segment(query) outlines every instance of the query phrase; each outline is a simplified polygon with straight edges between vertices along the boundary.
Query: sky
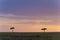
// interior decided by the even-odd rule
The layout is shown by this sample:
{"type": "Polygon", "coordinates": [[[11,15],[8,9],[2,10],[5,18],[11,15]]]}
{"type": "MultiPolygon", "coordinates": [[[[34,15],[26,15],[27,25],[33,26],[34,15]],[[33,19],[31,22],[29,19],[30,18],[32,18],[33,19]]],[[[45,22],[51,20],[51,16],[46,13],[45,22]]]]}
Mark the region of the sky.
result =
{"type": "Polygon", "coordinates": [[[46,32],[60,32],[60,0],[0,0],[0,32],[11,32],[10,27],[15,27],[14,32],[44,32],[40,29],[45,27],[46,28],[47,28],[46,32]]]}

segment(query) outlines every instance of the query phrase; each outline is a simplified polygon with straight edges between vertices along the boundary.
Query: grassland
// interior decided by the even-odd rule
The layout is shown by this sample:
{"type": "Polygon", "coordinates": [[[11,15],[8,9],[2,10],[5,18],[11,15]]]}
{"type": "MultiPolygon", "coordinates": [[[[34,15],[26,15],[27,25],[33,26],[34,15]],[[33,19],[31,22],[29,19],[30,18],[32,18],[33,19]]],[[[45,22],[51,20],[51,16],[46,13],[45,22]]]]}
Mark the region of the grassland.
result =
{"type": "Polygon", "coordinates": [[[0,32],[0,40],[60,40],[60,32],[0,32]]]}

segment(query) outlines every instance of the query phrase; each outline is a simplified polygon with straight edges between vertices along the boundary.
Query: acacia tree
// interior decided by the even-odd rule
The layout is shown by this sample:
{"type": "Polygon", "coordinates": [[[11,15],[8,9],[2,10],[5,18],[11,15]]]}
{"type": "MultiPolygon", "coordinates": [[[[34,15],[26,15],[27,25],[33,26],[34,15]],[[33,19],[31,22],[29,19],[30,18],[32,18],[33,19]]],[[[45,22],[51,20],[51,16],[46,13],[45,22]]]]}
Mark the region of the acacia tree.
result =
{"type": "Polygon", "coordinates": [[[42,29],[45,33],[45,30],[47,30],[47,28],[42,28],[41,31],[42,29]]]}
{"type": "Polygon", "coordinates": [[[12,31],[13,32],[15,28],[14,27],[10,27],[10,31],[11,29],[12,31]]]}

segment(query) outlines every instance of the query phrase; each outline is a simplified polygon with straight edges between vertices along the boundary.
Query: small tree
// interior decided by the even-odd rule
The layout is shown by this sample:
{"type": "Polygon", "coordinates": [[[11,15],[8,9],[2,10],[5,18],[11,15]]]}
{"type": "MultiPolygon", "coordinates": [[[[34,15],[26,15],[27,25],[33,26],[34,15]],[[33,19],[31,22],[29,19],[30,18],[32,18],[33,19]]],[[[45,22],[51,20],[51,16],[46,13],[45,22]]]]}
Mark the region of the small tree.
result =
{"type": "Polygon", "coordinates": [[[45,33],[45,30],[47,30],[47,28],[42,28],[41,31],[42,29],[45,33]]]}
{"type": "Polygon", "coordinates": [[[15,28],[13,27],[12,27],[9,29],[13,31],[11,32],[13,32],[15,28]]]}

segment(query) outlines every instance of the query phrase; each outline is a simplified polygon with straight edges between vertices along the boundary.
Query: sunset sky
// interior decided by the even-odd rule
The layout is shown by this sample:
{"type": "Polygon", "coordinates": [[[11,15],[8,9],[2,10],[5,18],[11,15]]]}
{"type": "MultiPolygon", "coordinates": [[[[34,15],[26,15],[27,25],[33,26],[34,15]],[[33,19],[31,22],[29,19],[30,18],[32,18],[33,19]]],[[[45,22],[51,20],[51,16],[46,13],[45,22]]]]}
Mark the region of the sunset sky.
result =
{"type": "Polygon", "coordinates": [[[48,29],[45,31],[50,32],[60,32],[60,0],[0,0],[0,32],[10,32],[12,31],[8,28],[13,27],[15,27],[15,30],[13,31],[18,32],[42,32],[41,28],[45,27],[48,29]]]}

